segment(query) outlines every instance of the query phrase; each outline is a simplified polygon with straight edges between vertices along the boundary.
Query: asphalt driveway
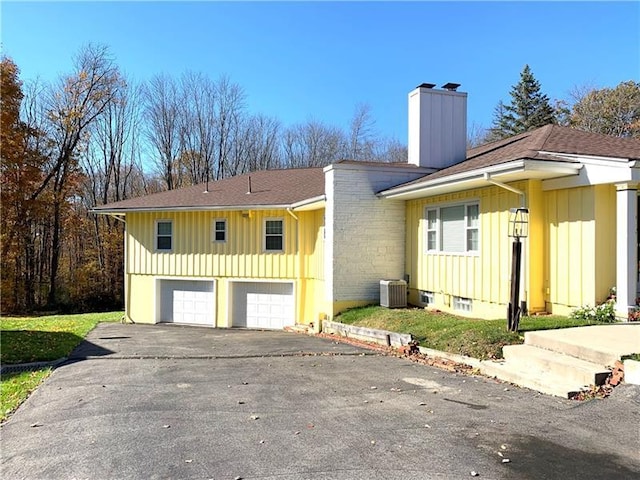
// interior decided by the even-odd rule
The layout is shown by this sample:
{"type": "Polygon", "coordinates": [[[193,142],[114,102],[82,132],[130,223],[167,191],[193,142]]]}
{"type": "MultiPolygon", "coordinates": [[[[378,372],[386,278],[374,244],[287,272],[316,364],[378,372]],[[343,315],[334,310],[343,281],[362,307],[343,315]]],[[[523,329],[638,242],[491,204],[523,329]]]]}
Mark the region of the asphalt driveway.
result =
{"type": "Polygon", "coordinates": [[[632,386],[617,387],[611,398],[580,403],[546,396],[481,377],[455,374],[323,339],[289,333],[207,329],[190,327],[101,324],[91,333],[66,365],[58,368],[1,429],[2,479],[449,479],[477,477],[492,479],[568,479],[637,478],[640,473],[640,391],[632,386]]]}

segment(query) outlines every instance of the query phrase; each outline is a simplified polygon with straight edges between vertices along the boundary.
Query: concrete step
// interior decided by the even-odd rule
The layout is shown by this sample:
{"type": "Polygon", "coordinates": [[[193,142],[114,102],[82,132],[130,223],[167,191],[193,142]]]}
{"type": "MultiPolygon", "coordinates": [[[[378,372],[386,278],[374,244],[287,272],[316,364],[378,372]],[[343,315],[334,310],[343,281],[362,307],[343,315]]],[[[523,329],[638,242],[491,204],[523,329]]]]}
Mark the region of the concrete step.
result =
{"type": "MultiPolygon", "coordinates": [[[[616,360],[620,359],[621,353],[617,348],[608,348],[608,342],[603,341],[598,343],[598,335],[585,337],[581,331],[573,328],[566,329],[525,332],[525,344],[531,346],[537,347],[548,350],[561,353],[603,366],[613,366],[616,360]]],[[[585,333],[593,334],[598,332],[594,331],[588,332],[592,327],[579,327],[585,330],[585,333]]],[[[621,329],[619,333],[624,333],[621,329]]]]}
{"type": "Polygon", "coordinates": [[[588,385],[571,381],[559,376],[535,369],[523,370],[520,365],[503,361],[495,361],[489,360],[481,362],[480,370],[481,374],[491,377],[546,394],[566,398],[570,398],[577,393],[588,388],[588,385]]]}
{"type": "Polygon", "coordinates": [[[569,384],[584,385],[603,385],[610,373],[608,369],[601,365],[578,358],[560,353],[525,344],[526,345],[511,345],[503,347],[503,356],[507,363],[525,372],[532,371],[538,371],[543,375],[542,380],[549,375],[561,378],[569,384]]]}

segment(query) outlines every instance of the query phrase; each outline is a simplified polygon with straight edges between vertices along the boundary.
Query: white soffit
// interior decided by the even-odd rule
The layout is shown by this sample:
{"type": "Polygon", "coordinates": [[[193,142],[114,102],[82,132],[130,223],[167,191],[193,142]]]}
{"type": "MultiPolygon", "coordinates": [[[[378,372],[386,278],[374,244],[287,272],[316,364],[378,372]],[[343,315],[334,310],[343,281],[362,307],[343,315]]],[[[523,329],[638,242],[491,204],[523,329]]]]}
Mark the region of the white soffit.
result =
{"type": "Polygon", "coordinates": [[[484,177],[484,173],[489,173],[492,179],[505,183],[533,179],[543,180],[554,178],[578,175],[582,167],[579,163],[558,162],[534,160],[519,160],[516,161],[473,170],[450,176],[438,178],[431,181],[427,180],[423,182],[389,189],[379,194],[383,198],[407,200],[471,189],[487,187],[491,185],[484,177]]]}

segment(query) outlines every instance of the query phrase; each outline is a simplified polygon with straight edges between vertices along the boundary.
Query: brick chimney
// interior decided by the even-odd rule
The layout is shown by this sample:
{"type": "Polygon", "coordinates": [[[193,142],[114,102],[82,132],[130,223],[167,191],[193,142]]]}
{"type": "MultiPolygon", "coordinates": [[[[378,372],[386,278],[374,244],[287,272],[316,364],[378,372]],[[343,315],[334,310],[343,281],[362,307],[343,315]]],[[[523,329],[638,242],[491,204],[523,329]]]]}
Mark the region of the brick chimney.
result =
{"type": "Polygon", "coordinates": [[[417,166],[430,168],[441,169],[466,160],[467,130],[467,93],[455,91],[461,85],[453,83],[447,83],[439,89],[435,89],[435,84],[423,83],[408,94],[408,162],[417,166]]]}

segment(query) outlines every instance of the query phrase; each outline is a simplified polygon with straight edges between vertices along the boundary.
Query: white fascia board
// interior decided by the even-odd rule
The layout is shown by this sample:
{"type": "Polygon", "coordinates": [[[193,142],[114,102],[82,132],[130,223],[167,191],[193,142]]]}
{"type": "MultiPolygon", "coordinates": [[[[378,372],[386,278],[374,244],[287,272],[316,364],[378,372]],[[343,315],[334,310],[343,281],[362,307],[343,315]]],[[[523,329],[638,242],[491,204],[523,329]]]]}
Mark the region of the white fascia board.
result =
{"type": "Polygon", "coordinates": [[[625,165],[600,164],[585,164],[578,175],[570,177],[543,180],[542,185],[543,191],[548,191],[562,189],[604,184],[629,183],[640,182],[640,167],[635,166],[635,162],[629,162],[625,165]]]}
{"type": "Polygon", "coordinates": [[[295,211],[300,211],[315,210],[320,209],[325,207],[326,199],[325,195],[319,196],[297,202],[292,204],[290,208],[295,211]]]}
{"type": "Polygon", "coordinates": [[[592,155],[576,154],[562,153],[547,151],[540,151],[539,153],[553,156],[579,162],[585,164],[612,166],[628,166],[629,162],[635,163],[634,161],[628,158],[618,157],[598,156],[592,155]]]}
{"type": "MultiPolygon", "coordinates": [[[[467,188],[476,187],[479,180],[488,184],[484,178],[485,174],[489,174],[493,179],[515,174],[525,174],[529,172],[537,172],[536,178],[540,178],[542,174],[548,174],[552,176],[567,175],[577,175],[582,166],[578,164],[572,164],[565,162],[557,162],[534,160],[516,160],[510,162],[468,171],[420,183],[389,189],[378,194],[382,198],[408,199],[431,195],[433,190],[446,188],[460,190],[467,188]]],[[[508,179],[505,181],[512,181],[525,179],[521,178],[508,179]]]]}
{"type": "Polygon", "coordinates": [[[235,211],[258,210],[285,210],[292,207],[288,204],[280,204],[276,205],[246,205],[224,206],[196,206],[174,207],[149,207],[131,208],[111,209],[107,210],[99,209],[91,209],[90,212],[96,214],[107,214],[111,215],[115,214],[124,215],[128,213],[151,212],[173,212],[196,211],[235,211]]]}

